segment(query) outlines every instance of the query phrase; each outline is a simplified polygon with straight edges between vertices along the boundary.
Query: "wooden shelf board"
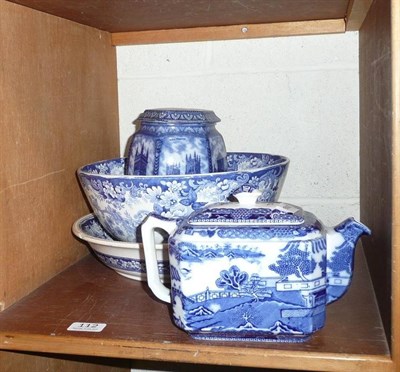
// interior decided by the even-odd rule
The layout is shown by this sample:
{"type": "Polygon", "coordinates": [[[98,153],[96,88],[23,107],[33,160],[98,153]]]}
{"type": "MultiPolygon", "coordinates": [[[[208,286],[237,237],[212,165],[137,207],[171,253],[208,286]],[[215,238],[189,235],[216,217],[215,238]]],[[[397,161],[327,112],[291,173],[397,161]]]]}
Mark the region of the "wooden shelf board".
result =
{"type": "Polygon", "coordinates": [[[343,19],[329,19],[325,20],[287,22],[256,24],[243,24],[226,26],[200,27],[177,29],[155,30],[112,33],[112,45],[122,45],[145,44],[175,42],[186,42],[216,40],[244,39],[266,37],[292,36],[322,34],[341,33],[345,32],[345,23],[343,19]]]}
{"type": "Polygon", "coordinates": [[[310,0],[243,0],[239,2],[223,0],[195,0],[188,2],[174,2],[167,0],[156,2],[140,2],[129,0],[114,2],[102,0],[71,0],[67,2],[62,0],[8,0],[8,1],[59,17],[112,33],[113,45],[123,45],[157,43],[239,39],[336,33],[358,30],[361,26],[373,0],[338,0],[332,1],[310,0]]]}
{"type": "Polygon", "coordinates": [[[310,0],[243,0],[239,1],[223,0],[208,0],[174,1],[170,0],[154,1],[143,1],[129,0],[119,1],[97,0],[9,0],[9,1],[106,31],[113,33],[118,32],[153,30],[176,29],[198,27],[223,26],[242,24],[259,24],[285,22],[333,19],[345,19],[349,5],[353,0],[338,0],[332,1],[310,0]]]}
{"type": "Polygon", "coordinates": [[[365,19],[372,4],[373,0],[351,0],[349,3],[349,7],[347,12],[346,21],[346,31],[356,31],[360,29],[365,19]]]}
{"type": "Polygon", "coordinates": [[[353,284],[344,298],[328,307],[327,325],[304,344],[195,341],[172,324],[168,305],[160,302],[151,295],[145,283],[126,279],[104,266],[90,255],[54,278],[28,296],[0,314],[0,349],[112,357],[121,358],[209,364],[271,368],[280,368],[335,371],[351,370],[356,371],[374,370],[385,371],[393,367],[362,250],[359,246],[356,261],[356,271],[353,284]],[[73,332],[66,330],[74,322],[107,323],[105,329],[101,333],[73,332]]]}

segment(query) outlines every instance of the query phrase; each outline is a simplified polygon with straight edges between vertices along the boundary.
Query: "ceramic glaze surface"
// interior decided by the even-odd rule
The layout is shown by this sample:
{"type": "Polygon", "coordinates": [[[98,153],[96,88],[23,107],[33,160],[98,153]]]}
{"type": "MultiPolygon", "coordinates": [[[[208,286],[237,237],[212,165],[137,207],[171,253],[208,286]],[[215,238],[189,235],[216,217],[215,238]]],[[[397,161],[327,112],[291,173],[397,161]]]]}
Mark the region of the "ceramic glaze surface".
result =
{"type": "MultiPolygon", "coordinates": [[[[146,272],[144,254],[142,245],[137,243],[128,243],[116,241],[105,231],[98,220],[92,213],[77,220],[74,224],[72,228],[75,235],[88,243],[97,257],[101,262],[121,275],[131,279],[142,281],[146,280],[146,272]]],[[[167,245],[158,244],[156,250],[158,272],[162,281],[169,281],[169,260],[168,256],[167,245]]]]}
{"type": "Polygon", "coordinates": [[[172,303],[174,323],[195,338],[214,339],[290,342],[303,341],[324,326],[327,304],[340,298],[346,291],[351,281],[355,245],[360,235],[370,233],[369,228],[350,218],[334,228],[325,228],[315,216],[295,206],[281,203],[257,203],[250,205],[239,203],[224,203],[205,208],[193,214],[172,229],[170,222],[152,217],[143,226],[144,247],[147,267],[151,270],[147,255],[152,243],[148,238],[151,228],[161,227],[170,232],[169,246],[171,290],[167,292],[149,279],[149,286],[159,298],[172,303]]]}
{"type": "Polygon", "coordinates": [[[218,223],[219,225],[224,224],[231,224],[235,223],[246,224],[250,224],[254,225],[255,221],[258,224],[264,224],[273,225],[280,224],[295,225],[304,223],[304,217],[284,209],[278,207],[277,205],[271,204],[271,206],[267,208],[238,208],[220,207],[202,209],[199,213],[195,213],[191,215],[189,221],[188,219],[189,224],[209,224],[218,223]]]}
{"type": "MultiPolygon", "coordinates": [[[[192,336],[209,338],[214,337],[294,341],[307,336],[323,327],[325,319],[326,289],[325,269],[326,265],[326,248],[324,239],[297,241],[286,243],[275,242],[265,246],[259,242],[250,243],[247,239],[241,240],[236,238],[234,244],[230,238],[221,238],[217,231],[218,239],[214,239],[211,245],[204,242],[188,243],[183,236],[170,241],[170,261],[172,277],[172,285],[173,315],[176,325],[189,332],[192,336]]],[[[195,234],[203,235],[205,231],[197,230],[195,234]]]]}
{"type": "Polygon", "coordinates": [[[136,175],[168,175],[191,174],[222,172],[227,170],[226,149],[222,135],[217,131],[215,126],[220,120],[212,111],[204,110],[159,109],[155,110],[146,110],[139,118],[141,124],[139,129],[133,136],[130,146],[126,173],[136,175]]]}
{"type": "Polygon", "coordinates": [[[160,216],[179,220],[189,215],[194,211],[208,204],[223,201],[233,193],[257,189],[262,191],[261,199],[271,201],[277,200],[283,185],[289,163],[288,159],[282,156],[259,153],[228,153],[228,171],[224,172],[191,175],[153,176],[124,175],[125,159],[113,159],[86,165],[78,170],[78,176],[85,194],[102,226],[118,241],[141,241],[139,226],[150,213],[154,213],[160,216]]]}
{"type": "Polygon", "coordinates": [[[203,212],[190,217],[188,223],[180,225],[170,242],[170,261],[172,277],[172,295],[175,323],[196,338],[234,338],[270,341],[300,341],[317,330],[323,327],[325,320],[326,288],[326,242],[320,231],[321,227],[312,216],[297,215],[275,207],[267,208],[229,208],[229,204],[224,208],[206,208],[203,212]],[[213,215],[214,228],[209,229],[206,217],[213,215]],[[198,225],[201,220],[207,226],[198,225]],[[231,223],[236,223],[237,227],[232,227],[231,223]],[[279,224],[289,224],[288,228],[279,224]]]}

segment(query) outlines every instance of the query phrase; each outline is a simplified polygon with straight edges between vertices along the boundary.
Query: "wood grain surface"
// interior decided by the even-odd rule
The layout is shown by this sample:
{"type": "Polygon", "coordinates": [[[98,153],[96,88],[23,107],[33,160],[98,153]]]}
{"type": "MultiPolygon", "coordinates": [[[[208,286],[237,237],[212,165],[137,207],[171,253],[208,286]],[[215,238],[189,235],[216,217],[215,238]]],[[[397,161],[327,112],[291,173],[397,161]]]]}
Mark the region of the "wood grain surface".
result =
{"type": "Polygon", "coordinates": [[[392,168],[393,162],[392,151],[392,112],[391,83],[392,76],[391,67],[391,42],[390,1],[379,0],[374,2],[360,32],[360,182],[361,221],[371,228],[372,232],[370,239],[365,240],[364,247],[382,317],[388,338],[391,338],[392,255],[392,207],[396,201],[392,198],[392,168]]]}
{"type": "Polygon", "coordinates": [[[397,369],[400,370],[400,319],[399,315],[400,311],[400,271],[398,268],[400,261],[400,1],[392,1],[391,6],[391,23],[392,27],[391,40],[391,45],[392,103],[392,204],[393,202],[392,211],[392,263],[392,323],[391,327],[392,331],[392,352],[394,363],[397,369]]]}
{"type": "Polygon", "coordinates": [[[345,19],[350,0],[323,1],[319,0],[243,0],[239,1],[223,0],[182,0],[142,1],[130,0],[118,1],[96,0],[34,0],[11,0],[15,3],[21,4],[106,31],[113,32],[122,32],[171,29],[249,24],[259,24],[285,22],[336,19],[345,19]]]}
{"type": "Polygon", "coordinates": [[[148,289],[146,282],[138,282],[120,276],[91,257],[87,257],[49,282],[9,309],[0,314],[0,347],[5,349],[56,352],[160,361],[212,364],[228,364],[234,366],[281,368],[322,371],[362,371],[369,370],[390,371],[391,361],[385,336],[377,308],[361,247],[359,245],[356,260],[357,271],[354,276],[354,283],[344,298],[328,307],[326,327],[304,343],[268,343],[196,341],[172,324],[170,306],[155,299],[148,289]],[[102,323],[108,324],[103,331],[98,333],[67,331],[68,327],[75,322],[102,323]]]}
{"type": "Polygon", "coordinates": [[[372,4],[373,0],[350,0],[349,3],[346,18],[346,31],[358,31],[361,27],[365,19],[372,4]]]}
{"type": "Polygon", "coordinates": [[[342,19],[328,19],[325,20],[286,22],[258,24],[240,24],[229,26],[218,26],[198,27],[175,29],[123,32],[117,32],[112,34],[112,41],[113,45],[125,45],[174,42],[184,42],[218,40],[243,39],[266,37],[294,36],[305,35],[340,33],[345,32],[345,21],[342,19]]]}
{"type": "MultiPolygon", "coordinates": [[[[91,161],[112,157],[119,154],[115,51],[110,45],[109,34],[0,0],[0,176],[0,310],[9,306],[85,255],[88,251],[72,237],[71,224],[88,211],[75,175],[76,168],[91,161]]],[[[129,371],[129,361],[107,361],[102,358],[53,356],[10,352],[0,352],[0,372],[29,371],[72,371],[76,372],[129,371]]]]}
{"type": "Polygon", "coordinates": [[[2,308],[9,306],[85,255],[87,251],[74,238],[71,232],[72,223],[87,212],[88,208],[76,177],[76,169],[82,165],[97,160],[119,156],[117,102],[116,63],[115,50],[111,45],[109,34],[7,2],[0,1],[0,51],[1,59],[0,82],[0,154],[1,158],[0,177],[0,303],[2,308]]]}
{"type": "Polygon", "coordinates": [[[394,371],[400,368],[400,323],[398,317],[400,302],[400,272],[397,267],[400,260],[399,179],[400,172],[399,149],[399,0],[346,0],[331,1],[309,0],[244,0],[236,2],[226,0],[136,1],[70,0],[18,0],[13,1],[63,18],[56,17],[5,1],[0,1],[0,161],[0,312],[0,339],[0,359],[0,371],[29,370],[119,371],[128,369],[128,359],[240,366],[336,371],[394,371]],[[332,29],[323,32],[341,32],[345,23],[348,30],[360,28],[360,92],[361,218],[373,231],[372,237],[363,239],[369,270],[359,248],[354,282],[348,294],[340,301],[329,306],[326,327],[304,344],[269,344],[206,342],[195,341],[171,324],[169,308],[152,297],[145,284],[122,278],[89,257],[73,265],[89,251],[72,237],[70,225],[88,210],[74,173],[78,167],[92,161],[118,156],[117,77],[114,44],[132,43],[133,33],[143,42],[163,42],[163,31],[168,30],[168,40],[181,37],[186,41],[289,35],[302,32],[316,33],[329,25],[332,29]],[[107,327],[99,334],[73,334],[65,330],[72,321],[107,322],[107,327]],[[45,282],[70,265],[71,267],[42,286],[45,282]],[[393,340],[390,356],[388,340],[393,340]]]}

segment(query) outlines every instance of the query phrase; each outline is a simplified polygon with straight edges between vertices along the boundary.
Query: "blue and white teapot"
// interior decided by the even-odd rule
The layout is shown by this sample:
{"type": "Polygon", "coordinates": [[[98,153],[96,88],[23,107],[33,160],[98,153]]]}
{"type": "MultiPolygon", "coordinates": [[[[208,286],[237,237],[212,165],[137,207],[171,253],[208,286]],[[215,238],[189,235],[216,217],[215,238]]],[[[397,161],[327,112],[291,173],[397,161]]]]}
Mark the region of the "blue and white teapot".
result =
{"type": "Polygon", "coordinates": [[[340,298],[349,287],[352,277],[354,251],[357,241],[362,234],[370,234],[370,230],[362,224],[350,218],[333,228],[327,228],[312,214],[296,206],[283,203],[255,203],[259,193],[236,194],[240,203],[230,202],[215,204],[195,212],[186,219],[180,222],[149,216],[142,228],[148,283],[154,294],[161,300],[172,303],[174,323],[195,338],[204,339],[296,342],[305,340],[313,333],[324,326],[326,305],[340,298]],[[154,241],[154,229],[162,228],[170,234],[169,249],[171,289],[166,288],[159,278],[154,241]]]}

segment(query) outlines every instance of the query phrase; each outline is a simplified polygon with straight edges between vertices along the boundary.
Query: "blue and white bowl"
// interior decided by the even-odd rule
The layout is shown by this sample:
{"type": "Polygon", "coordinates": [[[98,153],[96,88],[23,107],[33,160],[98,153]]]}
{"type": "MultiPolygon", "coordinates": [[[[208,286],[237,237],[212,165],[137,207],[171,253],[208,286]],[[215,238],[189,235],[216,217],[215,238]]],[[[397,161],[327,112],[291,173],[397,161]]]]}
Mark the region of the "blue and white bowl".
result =
{"type": "MultiPolygon", "coordinates": [[[[101,262],[121,275],[131,279],[142,281],[146,281],[146,271],[143,247],[141,243],[125,242],[115,241],[104,229],[94,214],[89,214],[75,221],[71,229],[75,235],[89,244],[95,254],[101,262]]],[[[156,244],[156,254],[159,274],[162,281],[169,281],[169,262],[167,244],[156,244]]]]}
{"type": "Polygon", "coordinates": [[[127,242],[141,241],[139,228],[143,221],[151,212],[159,216],[178,220],[188,216],[194,211],[208,204],[225,201],[232,194],[244,191],[260,190],[262,194],[259,201],[276,201],[281,191],[288,168],[289,160],[284,156],[261,153],[228,153],[227,157],[228,171],[224,172],[184,175],[156,176],[137,176],[124,174],[126,159],[122,158],[101,161],[83,166],[77,172],[81,184],[85,194],[96,216],[101,224],[114,239],[127,242]]]}

